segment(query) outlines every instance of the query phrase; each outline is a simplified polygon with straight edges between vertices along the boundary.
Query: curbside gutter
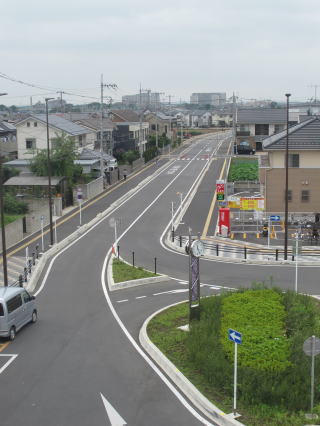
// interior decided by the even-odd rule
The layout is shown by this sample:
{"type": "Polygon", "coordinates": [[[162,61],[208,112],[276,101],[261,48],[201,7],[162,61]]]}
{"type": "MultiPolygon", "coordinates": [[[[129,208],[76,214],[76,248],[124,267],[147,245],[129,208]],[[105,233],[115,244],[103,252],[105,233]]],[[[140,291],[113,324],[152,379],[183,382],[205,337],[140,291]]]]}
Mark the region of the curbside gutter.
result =
{"type": "Polygon", "coordinates": [[[139,340],[142,347],[163,370],[174,383],[200,411],[216,424],[220,426],[244,426],[243,424],[233,418],[233,415],[227,414],[225,413],[209,401],[177,368],[150,340],[147,333],[147,326],[151,319],[163,311],[186,301],[182,301],[168,306],[159,310],[146,319],[139,333],[139,340]]]}
{"type": "MultiPolygon", "coordinates": [[[[111,255],[108,262],[107,273],[107,279],[109,291],[113,291],[118,290],[125,288],[129,288],[147,284],[152,284],[156,283],[170,280],[170,278],[166,275],[159,274],[159,276],[144,278],[116,283],[114,282],[112,270],[113,261],[116,257],[113,255],[111,255]]],[[[121,258],[122,262],[129,264],[129,263],[121,258]]]]}

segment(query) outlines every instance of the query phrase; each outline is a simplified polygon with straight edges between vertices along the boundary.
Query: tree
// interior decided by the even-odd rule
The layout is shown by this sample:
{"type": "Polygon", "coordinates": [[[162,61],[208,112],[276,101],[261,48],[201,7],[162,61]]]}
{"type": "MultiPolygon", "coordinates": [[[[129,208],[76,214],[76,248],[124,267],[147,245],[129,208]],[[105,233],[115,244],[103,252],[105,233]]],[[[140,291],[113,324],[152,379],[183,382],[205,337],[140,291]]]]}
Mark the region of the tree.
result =
{"type": "MultiPolygon", "coordinates": [[[[64,134],[61,136],[57,136],[51,140],[52,144],[51,155],[51,174],[54,176],[62,176],[66,177],[70,186],[75,182],[77,177],[81,175],[82,171],[82,167],[73,163],[77,159],[77,155],[74,141],[69,137],[64,134]]],[[[38,176],[48,176],[47,149],[38,152],[38,153],[31,162],[30,170],[38,176]]]]}

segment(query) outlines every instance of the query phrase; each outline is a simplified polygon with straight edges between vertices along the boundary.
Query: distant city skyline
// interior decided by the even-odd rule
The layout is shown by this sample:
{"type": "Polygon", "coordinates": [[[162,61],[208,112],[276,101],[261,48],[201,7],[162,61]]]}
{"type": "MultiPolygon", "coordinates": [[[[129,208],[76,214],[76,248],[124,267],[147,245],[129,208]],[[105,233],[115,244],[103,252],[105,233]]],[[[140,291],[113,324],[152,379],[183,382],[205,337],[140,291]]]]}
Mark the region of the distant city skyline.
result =
{"type": "Polygon", "coordinates": [[[9,96],[1,96],[0,103],[7,105],[25,105],[30,103],[30,95],[34,102],[43,101],[46,96],[58,97],[57,90],[89,97],[89,98],[67,94],[62,96],[69,103],[82,103],[100,99],[100,74],[104,75],[105,83],[116,83],[118,90],[105,90],[105,94],[120,102],[123,95],[137,94],[140,84],[145,89],[172,95],[172,104],[181,100],[189,102],[191,93],[204,92],[226,92],[229,99],[234,91],[240,99],[270,99],[284,102],[287,91],[292,94],[291,101],[307,101],[315,96],[315,84],[320,93],[318,44],[320,29],[320,3],[316,0],[284,0],[280,1],[230,0],[227,4],[214,0],[204,0],[198,4],[191,0],[163,1],[157,4],[144,0],[136,0],[133,8],[129,0],[114,2],[102,0],[93,0],[89,3],[79,0],[47,2],[35,0],[26,3],[18,0],[11,0],[1,12],[1,37],[0,42],[2,57],[0,72],[16,79],[43,88],[31,87],[0,77],[0,93],[7,92],[9,96]]]}

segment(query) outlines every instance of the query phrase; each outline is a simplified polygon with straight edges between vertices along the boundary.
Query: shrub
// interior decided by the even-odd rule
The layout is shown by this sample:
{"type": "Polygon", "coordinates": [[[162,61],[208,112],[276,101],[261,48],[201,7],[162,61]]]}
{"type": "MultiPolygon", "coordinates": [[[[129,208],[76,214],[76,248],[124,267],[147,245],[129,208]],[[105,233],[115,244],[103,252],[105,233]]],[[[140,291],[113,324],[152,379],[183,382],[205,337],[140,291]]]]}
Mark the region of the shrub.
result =
{"type": "Polygon", "coordinates": [[[15,215],[24,214],[28,212],[28,205],[24,202],[15,198],[12,194],[8,193],[5,193],[4,198],[4,212],[7,214],[11,215],[15,215]]]}

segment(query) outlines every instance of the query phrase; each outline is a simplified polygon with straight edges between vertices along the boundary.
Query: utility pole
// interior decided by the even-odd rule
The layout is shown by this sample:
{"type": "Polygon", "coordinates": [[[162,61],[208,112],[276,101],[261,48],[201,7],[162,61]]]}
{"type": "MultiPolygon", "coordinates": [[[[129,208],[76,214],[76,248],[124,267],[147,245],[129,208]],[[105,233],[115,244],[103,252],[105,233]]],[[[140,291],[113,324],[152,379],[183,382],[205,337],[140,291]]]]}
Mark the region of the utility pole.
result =
{"type": "Polygon", "coordinates": [[[233,93],[233,136],[234,154],[238,153],[237,152],[236,135],[236,128],[237,122],[236,124],[237,119],[236,102],[236,98],[234,92],[233,93]]]}
{"type": "Polygon", "coordinates": [[[57,91],[58,94],[60,94],[60,112],[63,113],[64,111],[63,103],[63,99],[62,96],[64,92],[62,91],[57,91]]]}
{"type": "Polygon", "coordinates": [[[101,81],[100,85],[101,93],[100,112],[101,116],[100,127],[100,171],[101,171],[100,175],[103,176],[104,174],[103,150],[103,107],[104,91],[104,87],[116,89],[118,85],[114,84],[104,84],[103,81],[103,74],[101,74],[101,81]]]}
{"type": "Polygon", "coordinates": [[[314,103],[318,102],[317,101],[317,88],[320,86],[316,84],[315,84],[308,86],[312,88],[313,87],[315,91],[314,99],[314,103]]]}
{"type": "Polygon", "coordinates": [[[156,124],[156,147],[158,150],[158,96],[160,101],[160,95],[165,94],[162,92],[154,92],[155,98],[155,106],[156,124]]]}
{"type": "Polygon", "coordinates": [[[292,95],[288,93],[285,95],[287,99],[287,103],[286,101],[287,106],[286,113],[287,111],[286,128],[286,140],[285,161],[285,218],[284,225],[285,229],[284,242],[284,260],[287,260],[288,242],[288,173],[289,151],[289,97],[292,95]]]}
{"type": "Polygon", "coordinates": [[[171,99],[173,96],[174,95],[170,95],[166,96],[169,98],[169,121],[170,137],[170,145],[173,141],[173,136],[172,138],[173,134],[172,130],[171,115],[171,99]]]}
{"type": "Polygon", "coordinates": [[[141,84],[140,82],[139,97],[139,102],[140,112],[139,117],[140,121],[139,142],[139,150],[143,149],[142,148],[142,93],[141,84]]]}

